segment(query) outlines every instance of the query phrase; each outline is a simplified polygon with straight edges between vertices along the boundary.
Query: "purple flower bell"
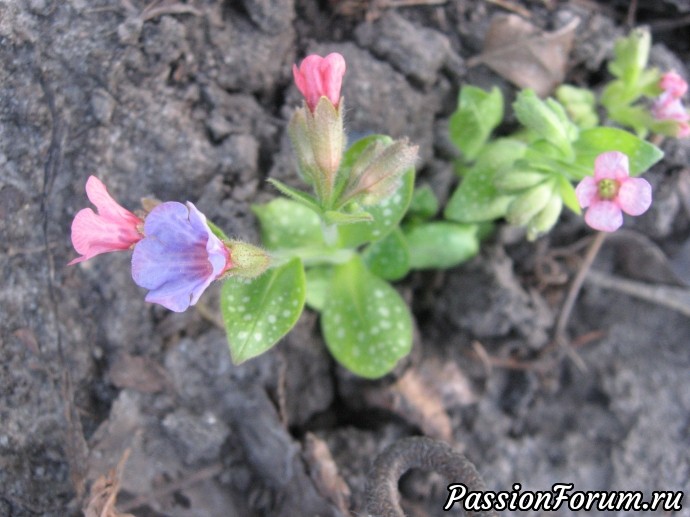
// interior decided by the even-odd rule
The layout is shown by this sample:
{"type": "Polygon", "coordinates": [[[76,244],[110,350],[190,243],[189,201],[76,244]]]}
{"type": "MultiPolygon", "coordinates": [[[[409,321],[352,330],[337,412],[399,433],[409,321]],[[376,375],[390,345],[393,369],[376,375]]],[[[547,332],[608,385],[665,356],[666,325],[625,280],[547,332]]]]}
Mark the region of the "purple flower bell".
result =
{"type": "Polygon", "coordinates": [[[136,284],[150,290],[145,299],[149,302],[157,303],[175,312],[183,312],[191,305],[195,304],[208,286],[232,267],[230,251],[226,246],[210,229],[203,214],[190,202],[185,205],[178,202],[165,202],[154,208],[147,216],[144,223],[144,238],[135,246],[132,258],[132,276],[136,284]]]}

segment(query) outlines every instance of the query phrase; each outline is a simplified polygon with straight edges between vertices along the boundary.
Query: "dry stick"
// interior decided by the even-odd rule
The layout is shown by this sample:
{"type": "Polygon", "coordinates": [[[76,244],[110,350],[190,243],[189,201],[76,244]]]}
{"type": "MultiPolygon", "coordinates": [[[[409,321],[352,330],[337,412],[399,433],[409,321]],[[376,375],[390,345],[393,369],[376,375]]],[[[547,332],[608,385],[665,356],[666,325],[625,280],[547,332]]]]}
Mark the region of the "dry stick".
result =
{"type": "Polygon", "coordinates": [[[163,497],[182,489],[187,488],[201,482],[214,477],[223,471],[223,464],[219,462],[201,469],[184,478],[172,482],[168,484],[120,505],[118,505],[118,509],[123,512],[129,511],[143,505],[148,504],[152,501],[163,497]]]}
{"type": "MultiPolygon", "coordinates": [[[[568,341],[566,338],[566,328],[576,300],[585,279],[590,269],[595,258],[600,250],[606,236],[606,232],[598,232],[590,243],[583,261],[577,274],[573,280],[559,314],[554,333],[554,340],[557,346],[562,347],[575,359],[572,355],[572,351],[568,345],[568,341]]],[[[575,362],[582,362],[578,357],[575,362]]]]}
{"type": "Polygon", "coordinates": [[[663,285],[651,285],[614,276],[591,269],[587,279],[588,283],[604,288],[618,291],[648,302],[657,304],[674,310],[690,318],[690,289],[663,285]]]}
{"type": "MultiPolygon", "coordinates": [[[[387,448],[375,461],[367,480],[366,493],[368,516],[373,517],[406,517],[400,506],[400,496],[398,488],[399,478],[410,469],[419,468],[438,472],[445,476],[450,483],[463,483],[469,491],[486,491],[485,484],[472,463],[463,455],[456,451],[449,444],[424,437],[413,437],[399,440],[387,448]]],[[[485,512],[468,512],[468,515],[478,517],[496,517],[494,510],[485,512]]]]}

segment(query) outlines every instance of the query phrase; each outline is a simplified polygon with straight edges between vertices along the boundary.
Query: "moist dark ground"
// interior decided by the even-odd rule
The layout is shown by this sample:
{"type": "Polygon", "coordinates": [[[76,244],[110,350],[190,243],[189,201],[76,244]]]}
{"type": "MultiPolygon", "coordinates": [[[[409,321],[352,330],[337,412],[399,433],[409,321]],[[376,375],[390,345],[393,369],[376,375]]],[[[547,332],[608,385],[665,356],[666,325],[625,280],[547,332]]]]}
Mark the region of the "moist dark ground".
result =
{"type": "MultiPolygon", "coordinates": [[[[453,153],[444,135],[461,84],[499,85],[510,99],[515,88],[483,66],[468,68],[465,61],[479,52],[491,17],[509,8],[525,10],[533,24],[550,31],[576,15],[580,22],[566,80],[594,88],[607,76],[604,61],[630,22],[651,24],[654,41],[653,62],[688,77],[690,1],[683,0],[624,2],[450,0],[437,6],[387,7],[385,2],[289,0],[164,2],[61,0],[1,0],[0,5],[0,365],[0,516],[79,516],[91,483],[114,466],[129,447],[118,506],[138,516],[364,516],[363,486],[373,457],[398,438],[420,433],[449,441],[473,460],[491,488],[509,491],[515,481],[530,489],[547,490],[556,482],[572,482],[578,490],[684,490],[690,486],[690,303],[684,283],[689,280],[690,177],[688,141],[665,140],[666,159],[646,175],[656,190],[654,208],[607,242],[594,267],[601,275],[589,277],[568,326],[576,356],[562,356],[550,346],[552,326],[586,238],[592,234],[578,218],[564,215],[558,229],[535,243],[525,243],[520,233],[503,228],[487,241],[478,258],[449,271],[416,273],[397,285],[412,305],[417,325],[414,353],[391,375],[377,382],[357,380],[334,363],[325,350],[315,314],[306,313],[294,331],[269,353],[238,367],[231,363],[224,334],[196,309],[178,315],[143,302],[143,293],[131,280],[127,253],[103,256],[72,268],[65,265],[75,256],[69,241],[70,220],[87,204],[83,186],[90,173],[100,177],[123,206],[135,207],[143,196],[192,201],[229,234],[258,243],[257,225],[249,206],[277,195],[265,180],[273,176],[297,185],[284,128],[299,99],[289,68],[308,53],[342,52],[349,66],[343,89],[350,133],[385,132],[420,144],[419,182],[429,184],[443,200],[455,183],[453,153]],[[624,279],[653,291],[656,303],[621,291],[624,279]],[[668,307],[674,283],[680,297],[675,310],[668,307]]],[[[448,480],[415,471],[400,483],[410,516],[441,515],[448,480]]],[[[217,311],[217,285],[202,298],[211,315],[217,311]]]]}

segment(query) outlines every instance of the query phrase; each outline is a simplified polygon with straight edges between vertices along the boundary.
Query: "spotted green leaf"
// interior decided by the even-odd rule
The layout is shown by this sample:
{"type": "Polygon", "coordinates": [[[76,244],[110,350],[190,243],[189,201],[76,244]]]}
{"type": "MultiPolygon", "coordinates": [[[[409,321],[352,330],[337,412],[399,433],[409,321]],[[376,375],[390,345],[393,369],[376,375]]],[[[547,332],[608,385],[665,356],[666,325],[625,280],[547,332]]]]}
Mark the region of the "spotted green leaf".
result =
{"type": "Polygon", "coordinates": [[[267,248],[272,250],[296,248],[323,244],[323,237],[320,220],[317,214],[302,204],[283,198],[278,198],[266,204],[255,205],[251,208],[257,216],[261,226],[262,241],[267,248]]]}
{"type": "Polygon", "coordinates": [[[371,272],[384,279],[389,280],[397,280],[403,278],[408,272],[410,268],[410,257],[407,243],[400,230],[396,228],[384,238],[369,245],[365,250],[363,254],[364,260],[371,272]]]}
{"type": "Polygon", "coordinates": [[[351,248],[383,238],[399,224],[406,212],[411,200],[414,186],[415,170],[411,169],[402,175],[400,187],[391,195],[378,204],[365,208],[372,217],[372,221],[354,223],[338,227],[341,246],[351,248]]]}
{"type": "Polygon", "coordinates": [[[221,309],[227,333],[232,358],[236,365],[261,354],[276,344],[296,323],[304,308],[306,286],[304,270],[300,259],[294,259],[284,265],[268,271],[262,275],[250,281],[231,278],[224,283],[221,292],[221,309]]]}
{"type": "MultiPolygon", "coordinates": [[[[401,178],[401,185],[393,194],[378,204],[365,207],[365,211],[371,215],[371,220],[353,223],[338,227],[340,245],[343,247],[352,248],[377,240],[383,237],[397,225],[403,217],[410,203],[414,186],[414,169],[410,169],[401,178]]],[[[353,143],[344,154],[341,164],[341,168],[338,175],[339,183],[336,188],[342,190],[349,175],[350,170],[357,160],[362,152],[377,141],[388,144],[394,140],[385,135],[374,134],[362,138],[353,143]]]]}
{"type": "Polygon", "coordinates": [[[505,215],[507,208],[514,196],[499,193],[494,184],[494,180],[496,173],[495,169],[484,167],[477,165],[467,172],[459,186],[449,200],[444,213],[446,218],[454,221],[468,223],[494,220],[505,215]]]}
{"type": "Polygon", "coordinates": [[[386,282],[369,271],[357,255],[352,260],[335,268],[329,294],[321,315],[321,326],[328,348],[336,360],[352,372],[360,376],[373,379],[381,377],[393,369],[397,361],[409,353],[412,342],[412,325],[411,316],[405,303],[394,289],[386,282]]]}
{"type": "Polygon", "coordinates": [[[443,221],[415,225],[405,231],[405,235],[409,249],[411,269],[447,268],[455,266],[467,260],[477,254],[479,250],[478,226],[474,224],[462,224],[443,221]]]}

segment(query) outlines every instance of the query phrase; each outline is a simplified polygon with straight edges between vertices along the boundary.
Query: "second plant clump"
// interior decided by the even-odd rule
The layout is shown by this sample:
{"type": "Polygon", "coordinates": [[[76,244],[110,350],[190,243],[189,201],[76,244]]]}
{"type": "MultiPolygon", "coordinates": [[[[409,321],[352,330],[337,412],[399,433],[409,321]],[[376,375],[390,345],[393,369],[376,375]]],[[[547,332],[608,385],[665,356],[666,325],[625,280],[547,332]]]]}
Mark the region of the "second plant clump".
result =
{"type": "Polygon", "coordinates": [[[661,150],[643,139],[650,131],[680,137],[687,135],[689,118],[681,100],[688,85],[675,73],[664,74],[646,68],[650,36],[639,30],[616,45],[616,58],[609,67],[616,78],[605,88],[601,101],[613,122],[631,127],[636,135],[619,128],[599,126],[592,92],[564,85],[557,92],[557,99],[540,100],[531,90],[520,92],[513,108],[523,127],[510,136],[492,139],[491,134],[503,119],[503,99],[497,88],[489,93],[467,85],[461,90],[458,110],[450,121],[451,137],[462,152],[457,168],[463,179],[443,212],[445,219],[435,220],[439,203],[428,186],[414,190],[417,147],[384,135],[370,135],[348,145],[343,123],[344,103],[340,91],[347,64],[341,55],[309,56],[292,73],[305,102],[294,113],[288,128],[300,177],[311,189],[309,193],[271,179],[272,184],[287,197],[252,207],[260,223],[264,248],[229,238],[190,203],[153,203],[135,214],[117,204],[97,178],[90,177],[85,188],[98,213],[86,208],[78,213],[72,225],[72,243],[80,255],[72,264],[106,252],[132,249],[132,275],[135,282],[150,291],[145,299],[180,313],[196,303],[205,289],[215,280],[222,280],[221,307],[233,361],[240,363],[269,350],[295,325],[306,305],[319,312],[322,332],[330,352],[338,362],[357,375],[376,379],[391,371],[412,347],[412,319],[408,306],[389,282],[405,277],[410,270],[453,267],[478,253],[480,239],[491,229],[491,222],[504,217],[511,223],[525,227],[530,240],[552,229],[565,205],[577,213],[586,208],[585,220],[592,228],[611,232],[623,224],[622,212],[638,216],[651,204],[651,186],[637,177],[662,157],[661,150]]]}

